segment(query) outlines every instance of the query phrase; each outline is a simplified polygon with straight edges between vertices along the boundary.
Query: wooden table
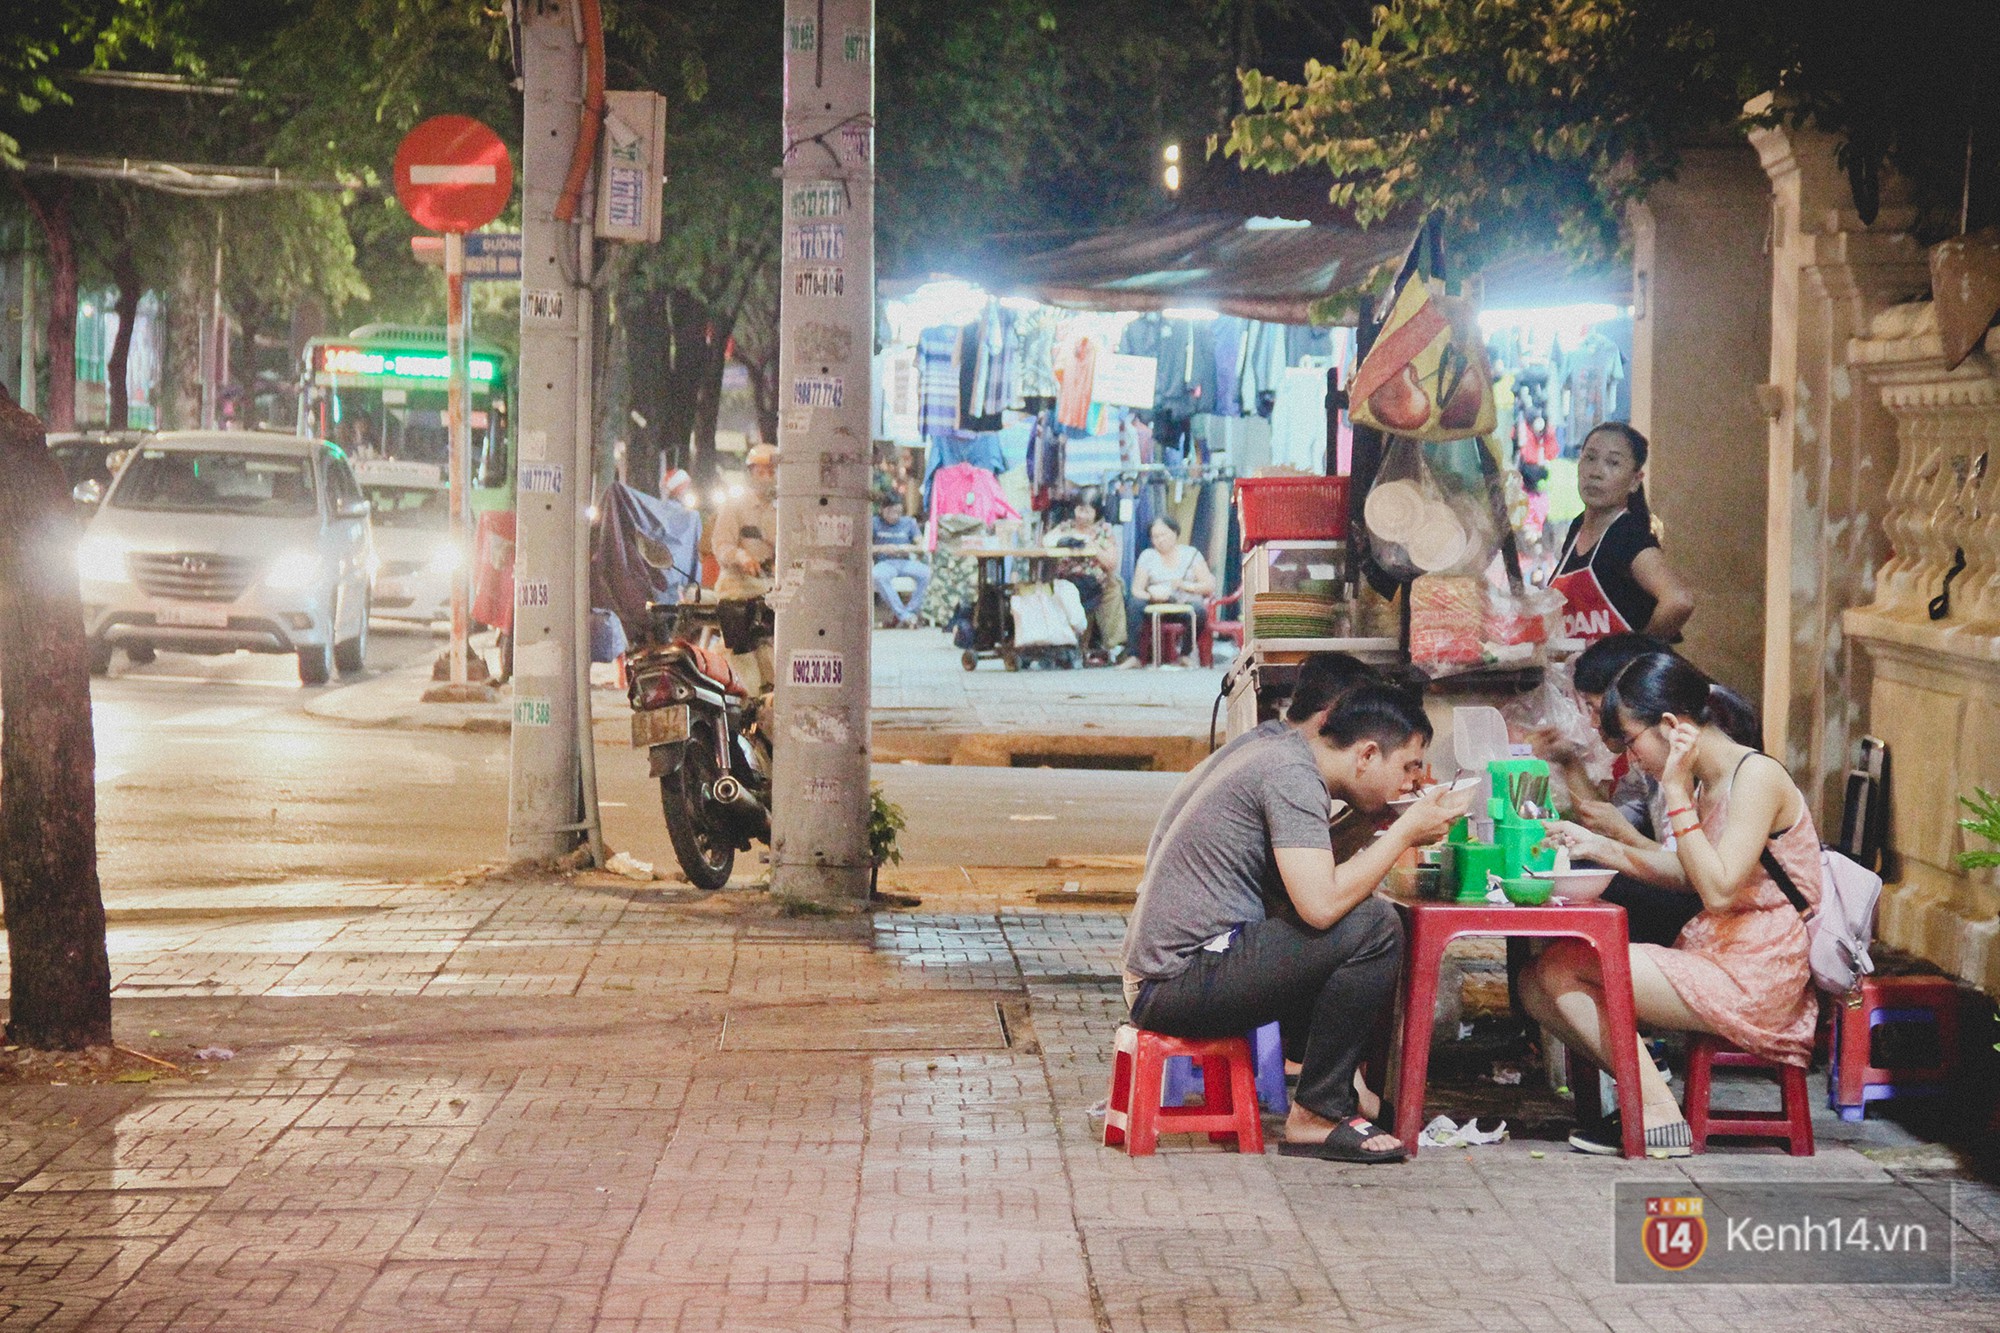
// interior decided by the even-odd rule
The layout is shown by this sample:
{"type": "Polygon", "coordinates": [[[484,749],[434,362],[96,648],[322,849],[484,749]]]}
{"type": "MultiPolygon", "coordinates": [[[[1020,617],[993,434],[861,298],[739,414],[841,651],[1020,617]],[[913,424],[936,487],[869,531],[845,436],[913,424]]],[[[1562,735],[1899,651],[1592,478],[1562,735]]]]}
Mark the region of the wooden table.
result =
{"type": "Polygon", "coordinates": [[[1642,1106],[1626,915],[1622,906],[1599,902],[1531,907],[1393,899],[1407,926],[1407,944],[1401,991],[1401,1059],[1396,1085],[1394,1133],[1415,1157],[1424,1120],[1424,1098],[1439,976],[1445,948],[1455,938],[1470,935],[1575,938],[1591,943],[1599,955],[1605,998],[1605,1021],[1620,1104],[1624,1155],[1633,1158],[1644,1156],[1642,1106]]]}

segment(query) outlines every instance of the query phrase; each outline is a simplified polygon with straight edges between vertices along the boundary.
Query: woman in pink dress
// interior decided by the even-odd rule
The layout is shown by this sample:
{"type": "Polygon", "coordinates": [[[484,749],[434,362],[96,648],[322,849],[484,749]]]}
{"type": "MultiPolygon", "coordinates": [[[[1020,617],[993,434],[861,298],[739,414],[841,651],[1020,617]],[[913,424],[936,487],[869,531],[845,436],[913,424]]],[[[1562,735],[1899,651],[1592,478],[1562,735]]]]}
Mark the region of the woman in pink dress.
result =
{"type": "MultiPolygon", "coordinates": [[[[1806,923],[1760,862],[1768,849],[1809,904],[1817,907],[1821,891],[1819,838],[1805,800],[1779,762],[1731,739],[1711,718],[1710,681],[1682,659],[1661,654],[1637,659],[1622,671],[1603,700],[1604,735],[1660,783],[1671,841],[1658,851],[1630,847],[1566,822],[1550,825],[1550,839],[1580,858],[1698,894],[1703,906],[1670,948],[1647,943],[1630,946],[1635,1009],[1640,1024],[1714,1034],[1769,1061],[1808,1065],[1818,1010],[1809,972],[1806,923]]],[[[1600,970],[1589,946],[1566,940],[1553,944],[1521,978],[1520,995],[1529,1013],[1573,1048],[1608,1068],[1600,970]]],[[[1646,1146],[1651,1156],[1686,1156],[1692,1149],[1685,1117],[1641,1043],[1640,1069],[1646,1146]]],[[[1580,1126],[1569,1141],[1580,1151],[1616,1156],[1621,1146],[1615,1115],[1595,1126],[1580,1126]]]]}

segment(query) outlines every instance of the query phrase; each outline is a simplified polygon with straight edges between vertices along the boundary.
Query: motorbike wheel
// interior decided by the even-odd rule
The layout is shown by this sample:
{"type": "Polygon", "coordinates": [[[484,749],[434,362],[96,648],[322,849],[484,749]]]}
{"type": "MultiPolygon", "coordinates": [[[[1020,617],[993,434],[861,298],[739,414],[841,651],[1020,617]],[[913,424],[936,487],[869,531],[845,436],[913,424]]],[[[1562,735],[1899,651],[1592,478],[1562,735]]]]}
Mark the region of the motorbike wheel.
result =
{"type": "Polygon", "coordinates": [[[732,871],[736,850],[732,838],[718,830],[707,808],[706,791],[717,776],[712,735],[703,727],[695,728],[683,748],[682,760],[677,770],[660,778],[663,814],[676,857],[686,877],[699,889],[712,892],[726,886],[732,871]]]}

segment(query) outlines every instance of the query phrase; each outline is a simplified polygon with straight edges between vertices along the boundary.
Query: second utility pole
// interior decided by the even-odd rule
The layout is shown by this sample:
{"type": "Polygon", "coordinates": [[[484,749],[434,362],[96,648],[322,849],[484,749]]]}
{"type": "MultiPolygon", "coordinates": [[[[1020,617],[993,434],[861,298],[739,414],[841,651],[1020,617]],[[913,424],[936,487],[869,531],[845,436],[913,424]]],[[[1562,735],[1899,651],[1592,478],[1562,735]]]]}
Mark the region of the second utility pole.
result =
{"type": "Polygon", "coordinates": [[[585,58],[577,0],[517,0],[523,83],[522,217],[523,221],[519,410],[516,444],[516,521],[513,702],[508,857],[544,860],[565,854],[587,839],[597,846],[594,768],[579,739],[588,733],[588,662],[581,648],[580,579],[590,482],[589,390],[591,224],[558,217],[587,111],[585,58]]]}
{"type": "Polygon", "coordinates": [[[784,39],[785,85],[780,350],[780,455],[778,497],[776,683],[773,863],[772,891],[821,902],[855,904],[865,900],[869,884],[871,384],[874,319],[873,205],[874,171],[873,0],[786,0],[784,39]]]}

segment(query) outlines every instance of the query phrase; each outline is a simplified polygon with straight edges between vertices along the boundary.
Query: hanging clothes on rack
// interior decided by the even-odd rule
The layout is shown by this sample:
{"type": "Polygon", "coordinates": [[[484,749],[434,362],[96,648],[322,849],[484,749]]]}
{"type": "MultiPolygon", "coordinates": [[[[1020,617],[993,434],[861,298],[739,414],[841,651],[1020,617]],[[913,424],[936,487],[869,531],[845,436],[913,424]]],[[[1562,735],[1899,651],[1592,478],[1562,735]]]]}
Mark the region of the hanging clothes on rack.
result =
{"type": "Polygon", "coordinates": [[[999,411],[986,412],[978,391],[984,388],[978,382],[987,358],[983,324],[979,319],[960,328],[960,369],[959,392],[960,424],[963,429],[977,431],[995,431],[1002,425],[999,411]]]}
{"type": "Polygon", "coordinates": [[[1056,366],[1057,337],[1061,326],[1061,315],[1052,307],[1039,306],[1019,316],[1014,326],[1017,339],[1015,390],[1020,401],[1027,405],[1039,398],[1055,399],[1058,393],[1056,366]]]}
{"type": "Polygon", "coordinates": [[[1285,343],[1285,326],[1251,320],[1246,326],[1238,366],[1238,396],[1242,415],[1270,417],[1277,390],[1288,367],[1285,343]]]}
{"type": "Polygon", "coordinates": [[[1249,321],[1239,317],[1224,316],[1211,323],[1212,352],[1216,378],[1214,399],[1205,410],[1224,416],[1241,416],[1240,383],[1241,360],[1249,321]]]}
{"type": "Polygon", "coordinates": [[[1287,370],[1271,414],[1270,462],[1274,465],[1288,466],[1310,475],[1324,475],[1328,446],[1325,405],[1327,364],[1308,359],[1307,364],[1287,370]]]}
{"type": "Polygon", "coordinates": [[[1004,309],[996,299],[989,299],[980,320],[978,357],[971,396],[974,413],[983,417],[996,417],[1014,401],[1014,367],[1016,348],[1013,312],[1004,309]]]}
{"type": "Polygon", "coordinates": [[[970,464],[958,463],[943,467],[934,475],[926,537],[927,548],[936,549],[939,519],[954,514],[970,515],[989,527],[996,521],[1019,518],[1021,514],[1006,500],[996,474],[970,464]]]}
{"type": "Polygon", "coordinates": [[[1084,334],[1058,348],[1057,372],[1060,378],[1057,412],[1057,418],[1062,425],[1078,429],[1084,429],[1089,416],[1098,348],[1096,339],[1084,334]]]}
{"type": "Polygon", "coordinates": [[[923,330],[919,337],[917,353],[919,382],[918,429],[921,436],[928,437],[959,428],[959,350],[960,330],[957,326],[941,325],[923,330]]]}

